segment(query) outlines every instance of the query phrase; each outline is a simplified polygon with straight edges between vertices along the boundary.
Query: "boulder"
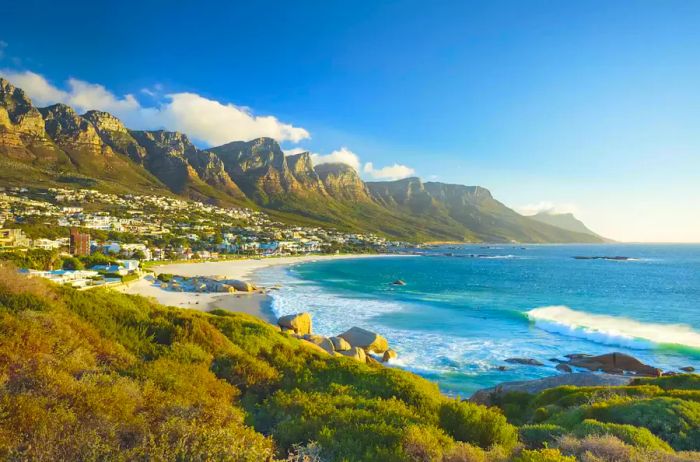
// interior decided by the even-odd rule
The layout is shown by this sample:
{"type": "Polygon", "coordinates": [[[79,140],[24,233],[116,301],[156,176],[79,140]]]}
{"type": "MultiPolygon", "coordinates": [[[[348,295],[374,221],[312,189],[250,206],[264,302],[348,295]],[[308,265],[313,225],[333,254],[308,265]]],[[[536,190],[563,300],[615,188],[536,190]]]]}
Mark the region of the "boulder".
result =
{"type": "Polygon", "coordinates": [[[245,292],[252,292],[256,290],[255,286],[245,281],[239,280],[229,280],[228,282],[227,280],[227,285],[232,286],[235,290],[245,292]]]}
{"type": "Polygon", "coordinates": [[[633,373],[637,375],[657,377],[661,375],[662,371],[654,367],[645,364],[633,357],[623,353],[616,352],[596,356],[572,358],[570,365],[595,371],[599,371],[616,374],[627,372],[633,373]]]}
{"type": "Polygon", "coordinates": [[[397,353],[392,349],[387,349],[384,353],[382,358],[382,362],[388,362],[393,359],[397,359],[397,353]]]}
{"type": "Polygon", "coordinates": [[[399,279],[392,282],[392,285],[403,286],[407,285],[406,284],[404,280],[399,279]]]}
{"type": "Polygon", "coordinates": [[[572,373],[572,368],[568,365],[563,363],[559,363],[555,368],[557,370],[561,372],[570,373],[572,373]]]}
{"type": "Polygon", "coordinates": [[[326,350],[319,346],[314,343],[307,341],[302,338],[299,339],[302,340],[301,344],[305,347],[311,349],[312,349],[317,352],[324,354],[324,355],[329,353],[326,350]]]}
{"type": "Polygon", "coordinates": [[[529,358],[509,358],[504,361],[506,362],[514,364],[518,364],[534,366],[543,366],[544,364],[539,361],[535,359],[529,358]]]}
{"type": "Polygon", "coordinates": [[[310,314],[306,312],[283,316],[278,319],[278,325],[283,329],[288,329],[299,335],[312,334],[312,322],[310,314]]]}
{"type": "Polygon", "coordinates": [[[695,368],[691,366],[686,366],[688,367],[681,367],[680,370],[686,372],[690,373],[695,371],[695,368]]]}
{"type": "Polygon", "coordinates": [[[330,337],[329,339],[333,344],[333,346],[335,351],[345,351],[350,350],[352,346],[344,339],[340,337],[334,336],[335,337],[330,337]]]}
{"type": "Polygon", "coordinates": [[[349,350],[337,352],[344,356],[352,358],[364,363],[366,360],[367,356],[363,348],[356,347],[351,347],[351,349],[349,350]]]}
{"type": "Polygon", "coordinates": [[[371,352],[382,353],[389,348],[387,340],[379,334],[357,327],[352,327],[351,329],[338,336],[343,338],[352,346],[361,348],[371,352]]]}
{"type": "Polygon", "coordinates": [[[320,347],[328,353],[332,355],[335,352],[333,343],[326,337],[318,335],[307,334],[302,337],[305,341],[315,344],[320,347]]]}

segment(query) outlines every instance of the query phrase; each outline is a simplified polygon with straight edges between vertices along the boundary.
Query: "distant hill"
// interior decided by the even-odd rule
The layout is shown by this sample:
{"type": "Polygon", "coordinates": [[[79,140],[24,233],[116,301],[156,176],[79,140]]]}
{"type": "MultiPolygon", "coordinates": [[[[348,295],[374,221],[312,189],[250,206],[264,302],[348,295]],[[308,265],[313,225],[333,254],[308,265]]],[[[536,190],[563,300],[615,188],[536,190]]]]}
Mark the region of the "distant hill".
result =
{"type": "Polygon", "coordinates": [[[324,164],[314,166],[309,153],[286,156],[277,142],[270,138],[233,142],[206,150],[199,149],[183,134],[177,132],[128,130],[119,119],[105,112],[91,111],[79,116],[70,106],[58,104],[44,108],[35,108],[27,94],[0,77],[0,186],[87,187],[111,192],[174,195],[224,206],[245,206],[263,209],[275,218],[292,223],[333,227],[352,232],[373,232],[394,238],[416,241],[435,240],[473,242],[602,242],[602,238],[571,217],[578,225],[574,227],[566,220],[555,221],[522,216],[498,201],[483,187],[427,182],[414,178],[385,182],[363,182],[353,168],[344,164],[324,164]]]}
{"type": "Polygon", "coordinates": [[[557,227],[566,230],[578,233],[586,234],[600,238],[606,241],[611,241],[610,239],[604,238],[587,227],[583,222],[578,219],[571,213],[562,213],[540,212],[528,218],[557,227]]]}

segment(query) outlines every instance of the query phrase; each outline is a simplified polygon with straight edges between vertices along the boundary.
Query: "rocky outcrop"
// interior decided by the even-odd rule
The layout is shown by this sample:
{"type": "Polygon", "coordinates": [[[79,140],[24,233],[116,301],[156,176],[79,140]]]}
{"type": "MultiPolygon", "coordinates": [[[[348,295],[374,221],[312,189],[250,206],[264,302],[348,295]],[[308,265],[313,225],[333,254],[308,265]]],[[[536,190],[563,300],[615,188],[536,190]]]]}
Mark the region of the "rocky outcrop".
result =
{"type": "Polygon", "coordinates": [[[348,342],[351,346],[360,348],[369,352],[382,353],[389,349],[387,340],[379,334],[357,327],[353,327],[339,336],[348,342]]]}
{"type": "Polygon", "coordinates": [[[576,357],[569,362],[570,366],[588,369],[592,371],[601,371],[607,373],[617,374],[630,373],[637,375],[657,377],[662,374],[662,370],[646,364],[631,356],[623,353],[616,352],[595,356],[576,357]]]}
{"type": "Polygon", "coordinates": [[[247,142],[239,141],[226,144],[209,150],[221,159],[226,171],[235,183],[239,185],[246,195],[263,204],[267,203],[280,197],[285,194],[303,189],[288,167],[283,151],[277,142],[270,138],[260,138],[247,142]]]}
{"type": "Polygon", "coordinates": [[[572,373],[572,368],[568,365],[563,363],[559,363],[555,368],[555,369],[561,372],[568,373],[572,373]]]}
{"type": "Polygon", "coordinates": [[[329,338],[332,343],[335,351],[343,351],[350,350],[352,346],[344,339],[340,337],[335,336],[329,338]]]}
{"type": "Polygon", "coordinates": [[[93,110],[85,113],[82,117],[93,125],[98,134],[106,144],[107,144],[115,151],[126,155],[139,164],[143,164],[145,158],[147,153],[146,149],[138,143],[119,119],[106,112],[93,110]]]}
{"type": "Polygon", "coordinates": [[[312,333],[312,322],[310,314],[308,312],[299,313],[283,316],[278,319],[278,325],[284,330],[294,331],[295,334],[303,336],[312,333]]]}
{"type": "Polygon", "coordinates": [[[291,173],[297,181],[301,189],[297,193],[317,195],[321,197],[326,197],[327,193],[322,182],[314,169],[309,152],[304,152],[298,154],[287,156],[286,161],[291,173]]]}
{"type": "Polygon", "coordinates": [[[362,362],[367,362],[367,355],[364,349],[358,347],[352,346],[349,350],[339,351],[339,354],[356,360],[362,362]]]}
{"type": "Polygon", "coordinates": [[[521,392],[535,394],[547,389],[567,385],[583,387],[594,386],[621,386],[628,385],[631,381],[633,377],[607,374],[599,374],[588,372],[580,373],[562,374],[535,380],[507,382],[502,383],[494,387],[480,390],[474,393],[469,400],[473,402],[489,406],[502,395],[512,392],[521,392]]]}
{"type": "Polygon", "coordinates": [[[382,357],[382,362],[386,362],[385,363],[397,358],[397,353],[392,349],[387,349],[384,353],[382,357]]]}
{"type": "Polygon", "coordinates": [[[541,366],[545,365],[541,362],[535,359],[531,358],[509,358],[504,361],[506,362],[514,364],[528,365],[533,366],[541,366]]]}
{"type": "Polygon", "coordinates": [[[338,163],[328,163],[316,165],[314,169],[328,194],[335,199],[341,201],[364,202],[371,202],[371,198],[367,187],[353,167],[346,164],[338,163]]]}
{"type": "Polygon", "coordinates": [[[333,342],[331,342],[328,338],[323,336],[310,334],[306,334],[301,338],[306,341],[314,344],[318,346],[328,353],[332,355],[335,351],[333,342]]]}
{"type": "Polygon", "coordinates": [[[111,151],[102,140],[98,134],[94,126],[87,120],[81,117],[70,107],[64,104],[56,104],[48,107],[39,109],[44,119],[45,123],[46,132],[61,148],[73,151],[80,151],[89,153],[98,156],[103,154],[108,155],[111,151]]]}

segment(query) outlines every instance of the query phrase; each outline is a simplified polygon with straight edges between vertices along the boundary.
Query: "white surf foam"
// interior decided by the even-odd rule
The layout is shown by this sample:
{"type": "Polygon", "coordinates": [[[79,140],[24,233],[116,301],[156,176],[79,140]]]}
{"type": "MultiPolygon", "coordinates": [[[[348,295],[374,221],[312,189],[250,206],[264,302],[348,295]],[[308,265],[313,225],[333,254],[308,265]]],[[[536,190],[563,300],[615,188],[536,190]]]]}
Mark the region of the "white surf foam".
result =
{"type": "Polygon", "coordinates": [[[537,327],[549,332],[590,340],[597,343],[636,349],[653,349],[660,345],[677,345],[700,349],[700,333],[694,330],[690,326],[681,324],[669,324],[645,323],[622,317],[618,317],[588,313],[583,311],[577,311],[565,306],[547,306],[533,309],[526,313],[537,327]]]}

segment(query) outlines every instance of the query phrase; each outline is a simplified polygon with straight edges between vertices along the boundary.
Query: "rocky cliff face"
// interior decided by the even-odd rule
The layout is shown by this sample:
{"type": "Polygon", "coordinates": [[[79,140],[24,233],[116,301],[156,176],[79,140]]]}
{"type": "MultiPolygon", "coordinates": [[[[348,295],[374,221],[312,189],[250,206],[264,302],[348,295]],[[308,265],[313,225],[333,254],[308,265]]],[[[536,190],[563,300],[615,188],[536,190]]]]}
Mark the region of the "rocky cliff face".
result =
{"type": "Polygon", "coordinates": [[[73,109],[66,105],[62,104],[57,104],[39,110],[44,119],[45,126],[47,134],[63,149],[80,150],[88,152],[96,155],[103,154],[111,154],[111,149],[108,149],[106,144],[102,141],[95,128],[89,121],[77,115],[73,109]]]}
{"type": "Polygon", "coordinates": [[[314,169],[328,194],[335,199],[340,201],[371,202],[372,200],[368,189],[355,170],[347,164],[337,163],[319,164],[314,169]]]}
{"type": "Polygon", "coordinates": [[[237,183],[247,196],[264,205],[279,199],[285,194],[304,190],[302,186],[290,170],[283,152],[278,143],[270,138],[260,138],[247,142],[234,142],[208,150],[216,155],[223,161],[227,174],[237,183]]]}
{"type": "Polygon", "coordinates": [[[12,158],[25,161],[58,162],[60,155],[59,150],[47,136],[43,118],[40,112],[33,106],[31,101],[24,91],[15,87],[6,80],[0,77],[0,153],[12,158]]]}
{"type": "Polygon", "coordinates": [[[295,155],[287,156],[286,161],[292,176],[296,179],[300,189],[297,193],[306,194],[319,195],[325,198],[328,194],[325,187],[314,168],[309,152],[305,152],[295,155]]]}
{"type": "Polygon", "coordinates": [[[146,149],[137,142],[119,119],[106,112],[92,110],[85,113],[82,117],[93,125],[95,129],[104,142],[117,152],[123,153],[139,164],[143,164],[146,154],[146,149]]]}
{"type": "Polygon", "coordinates": [[[432,209],[437,208],[438,204],[425,188],[425,186],[419,178],[408,178],[397,181],[379,182],[371,182],[367,184],[372,195],[377,201],[387,206],[396,206],[408,208],[414,213],[420,214],[432,212],[432,209]]]}

